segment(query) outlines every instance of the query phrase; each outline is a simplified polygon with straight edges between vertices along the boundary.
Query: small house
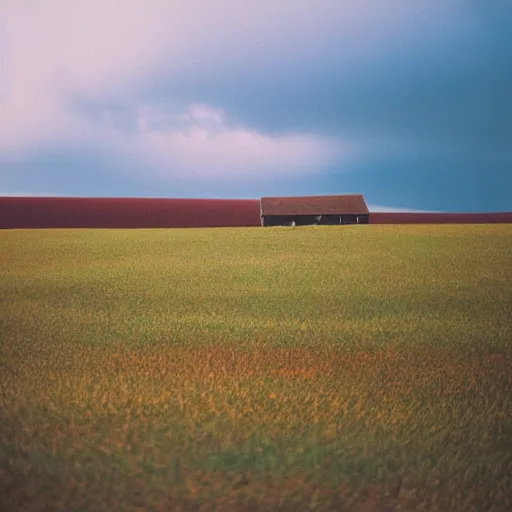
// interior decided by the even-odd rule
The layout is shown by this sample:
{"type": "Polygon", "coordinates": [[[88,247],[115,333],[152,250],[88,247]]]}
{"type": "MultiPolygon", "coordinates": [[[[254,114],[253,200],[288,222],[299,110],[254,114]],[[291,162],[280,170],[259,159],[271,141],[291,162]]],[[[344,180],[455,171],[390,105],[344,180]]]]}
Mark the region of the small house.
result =
{"type": "Polygon", "coordinates": [[[328,196],[284,197],[261,197],[260,204],[261,226],[319,225],[369,224],[369,210],[362,195],[330,195],[328,196]]]}

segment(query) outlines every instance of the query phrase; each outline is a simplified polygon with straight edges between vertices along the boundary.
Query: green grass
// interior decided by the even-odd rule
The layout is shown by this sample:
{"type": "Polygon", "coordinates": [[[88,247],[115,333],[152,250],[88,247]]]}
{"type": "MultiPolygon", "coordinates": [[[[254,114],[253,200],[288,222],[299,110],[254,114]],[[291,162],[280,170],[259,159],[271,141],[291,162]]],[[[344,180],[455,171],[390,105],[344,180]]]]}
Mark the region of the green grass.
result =
{"type": "Polygon", "coordinates": [[[376,226],[341,227],[153,230],[0,230],[0,509],[14,510],[309,510],[355,510],[358,504],[372,510],[470,510],[512,510],[512,225],[376,226]]]}

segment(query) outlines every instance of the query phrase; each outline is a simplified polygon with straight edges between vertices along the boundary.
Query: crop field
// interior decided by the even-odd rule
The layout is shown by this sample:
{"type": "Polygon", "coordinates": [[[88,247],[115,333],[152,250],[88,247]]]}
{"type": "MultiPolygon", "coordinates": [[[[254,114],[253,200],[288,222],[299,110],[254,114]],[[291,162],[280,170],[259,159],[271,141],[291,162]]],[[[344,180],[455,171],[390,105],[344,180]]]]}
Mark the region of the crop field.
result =
{"type": "Polygon", "coordinates": [[[114,230],[0,230],[0,510],[17,511],[246,511],[372,510],[512,511],[512,225],[376,225],[335,227],[114,230]]]}

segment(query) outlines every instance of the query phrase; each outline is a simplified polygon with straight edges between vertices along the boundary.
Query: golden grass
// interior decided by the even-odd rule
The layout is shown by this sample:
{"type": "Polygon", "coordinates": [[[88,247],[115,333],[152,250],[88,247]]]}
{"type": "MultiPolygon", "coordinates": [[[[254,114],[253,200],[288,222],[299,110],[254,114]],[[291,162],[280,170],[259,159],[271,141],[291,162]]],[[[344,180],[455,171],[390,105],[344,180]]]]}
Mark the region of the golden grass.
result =
{"type": "Polygon", "coordinates": [[[40,511],[42,504],[54,510],[270,510],[339,509],[393,510],[400,504],[402,510],[512,510],[512,343],[512,225],[306,227],[302,228],[153,230],[31,230],[0,232],[0,506],[40,511]]]}

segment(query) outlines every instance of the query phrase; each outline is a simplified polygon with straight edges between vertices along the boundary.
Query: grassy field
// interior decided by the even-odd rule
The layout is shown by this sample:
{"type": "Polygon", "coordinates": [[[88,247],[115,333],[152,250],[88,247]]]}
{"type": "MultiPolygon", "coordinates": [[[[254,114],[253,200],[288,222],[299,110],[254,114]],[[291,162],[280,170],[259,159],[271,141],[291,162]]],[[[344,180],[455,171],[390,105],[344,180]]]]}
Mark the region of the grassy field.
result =
{"type": "Polygon", "coordinates": [[[161,230],[0,230],[0,509],[12,511],[231,510],[440,510],[512,510],[512,225],[387,226],[161,230]]]}

